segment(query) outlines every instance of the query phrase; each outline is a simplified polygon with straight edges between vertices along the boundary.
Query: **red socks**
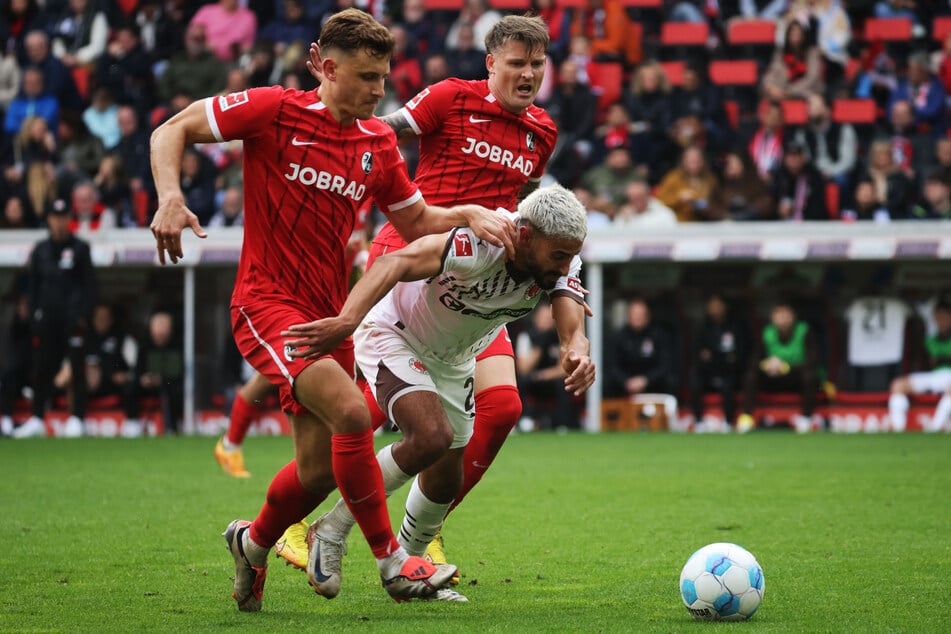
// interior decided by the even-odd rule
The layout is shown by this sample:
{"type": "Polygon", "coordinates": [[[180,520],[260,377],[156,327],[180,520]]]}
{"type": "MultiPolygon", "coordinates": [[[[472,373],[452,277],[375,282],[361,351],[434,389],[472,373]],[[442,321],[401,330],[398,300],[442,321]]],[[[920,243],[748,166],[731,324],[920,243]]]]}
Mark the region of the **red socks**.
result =
{"type": "Polygon", "coordinates": [[[375,557],[380,560],[400,547],[392,531],[386,501],[383,479],[374,450],[372,429],[364,432],[332,435],[333,470],[340,493],[359,526],[375,557]]]}
{"type": "Polygon", "coordinates": [[[499,452],[503,444],[520,417],[522,409],[520,396],[516,387],[511,385],[491,386],[475,394],[476,415],[474,425],[474,432],[464,452],[464,474],[462,488],[452,504],[450,511],[458,505],[466,495],[481,479],[499,452]]]}
{"type": "Polygon", "coordinates": [[[281,469],[272,481],[268,489],[266,500],[258,516],[250,526],[250,537],[257,544],[266,548],[273,546],[288,527],[301,520],[324,500],[326,496],[317,496],[304,489],[297,474],[296,462],[292,461],[281,469]]]}
{"type": "Polygon", "coordinates": [[[259,409],[244,399],[239,391],[233,401],[226,438],[234,445],[241,445],[247,434],[252,420],[259,414],[259,409]]]}
{"type": "Polygon", "coordinates": [[[357,386],[362,389],[371,417],[371,428],[375,430],[381,427],[387,420],[387,416],[379,406],[368,383],[365,378],[361,377],[357,379],[357,386]]]}

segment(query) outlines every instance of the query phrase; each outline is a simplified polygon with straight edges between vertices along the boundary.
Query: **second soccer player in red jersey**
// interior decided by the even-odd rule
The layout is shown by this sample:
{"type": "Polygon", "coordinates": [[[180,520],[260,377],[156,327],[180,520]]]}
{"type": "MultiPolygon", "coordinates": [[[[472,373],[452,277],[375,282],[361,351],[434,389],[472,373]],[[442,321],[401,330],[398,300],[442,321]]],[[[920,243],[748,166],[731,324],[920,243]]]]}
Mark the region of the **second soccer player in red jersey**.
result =
{"type": "MultiPolygon", "coordinates": [[[[198,219],[185,205],[179,182],[181,158],[186,143],[244,139],[245,222],[244,239],[231,306],[234,337],[242,355],[280,389],[281,404],[292,423],[296,459],[279,472],[269,487],[266,501],[255,521],[234,520],[223,533],[235,563],[234,596],[241,611],[257,611],[261,606],[268,552],[286,528],[314,509],[333,489],[338,487],[375,555],[385,589],[397,600],[429,595],[447,583],[456,569],[408,556],[392,533],[365,400],[353,381],[354,359],[352,341],[317,359],[295,358],[281,333],[290,326],[337,314],[347,295],[346,247],[360,203],[371,196],[406,239],[469,224],[484,239],[512,250],[513,225],[498,214],[474,205],[446,209],[427,205],[417,187],[409,179],[392,130],[372,115],[382,96],[394,43],[388,31],[364,12],[347,9],[332,16],[321,30],[323,83],[316,93],[265,87],[196,102],[158,128],[152,136],[152,166],[160,203],[151,226],[161,263],[182,257],[181,233],[186,226],[204,238],[198,219]]],[[[318,567],[307,572],[313,586],[330,598],[340,589],[323,583],[329,577],[318,567]]]]}

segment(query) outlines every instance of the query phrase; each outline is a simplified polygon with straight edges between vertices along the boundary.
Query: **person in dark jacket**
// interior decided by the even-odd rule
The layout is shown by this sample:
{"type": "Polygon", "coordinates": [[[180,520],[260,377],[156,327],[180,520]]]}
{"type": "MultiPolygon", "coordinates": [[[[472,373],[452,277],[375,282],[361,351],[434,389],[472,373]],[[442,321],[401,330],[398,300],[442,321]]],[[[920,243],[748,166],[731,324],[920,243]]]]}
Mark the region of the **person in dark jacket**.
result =
{"type": "Polygon", "coordinates": [[[670,337],[666,331],[651,323],[650,309],[643,298],[635,298],[629,303],[627,324],[609,338],[605,351],[605,398],[626,397],[644,393],[671,393],[676,389],[675,370],[675,350],[670,337]]]}
{"type": "Polygon", "coordinates": [[[703,420],[703,397],[706,392],[713,391],[721,395],[725,423],[731,427],[736,419],[736,396],[748,353],[748,333],[746,327],[733,317],[726,301],[722,294],[715,292],[709,295],[705,304],[703,321],[694,338],[694,344],[691,356],[691,389],[694,418],[699,425],[703,420]]]}
{"type": "Polygon", "coordinates": [[[797,221],[806,220],[825,220],[829,218],[825,198],[825,182],[816,168],[808,159],[805,147],[793,141],[787,146],[782,159],[782,164],[774,176],[772,185],[774,199],[780,219],[797,221]]]}
{"type": "Polygon", "coordinates": [[[29,260],[28,281],[34,348],[34,395],[30,419],[12,433],[15,438],[45,435],[44,418],[56,374],[64,357],[68,357],[71,371],[72,412],[61,433],[68,438],[82,436],[87,400],[87,386],[85,370],[86,336],[92,309],[97,299],[97,286],[89,244],[69,233],[70,209],[64,200],[55,200],[46,213],[50,236],[36,244],[29,260]]]}
{"type": "Polygon", "coordinates": [[[16,401],[25,386],[30,385],[32,362],[31,333],[29,298],[25,292],[17,296],[14,315],[9,327],[7,345],[4,352],[0,374],[0,435],[9,436],[14,428],[13,415],[16,401]]]}

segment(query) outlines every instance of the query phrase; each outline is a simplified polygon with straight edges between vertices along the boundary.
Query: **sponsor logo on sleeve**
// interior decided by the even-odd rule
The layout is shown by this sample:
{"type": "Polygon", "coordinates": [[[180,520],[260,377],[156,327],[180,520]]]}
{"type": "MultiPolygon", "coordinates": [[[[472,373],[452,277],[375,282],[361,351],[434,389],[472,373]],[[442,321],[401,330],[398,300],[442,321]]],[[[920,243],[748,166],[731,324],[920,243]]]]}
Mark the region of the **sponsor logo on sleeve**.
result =
{"type": "Polygon", "coordinates": [[[460,257],[473,256],[473,246],[469,235],[464,233],[457,233],[454,237],[454,243],[453,247],[455,256],[460,257]]]}
{"type": "Polygon", "coordinates": [[[219,97],[219,109],[223,112],[229,109],[243,105],[249,102],[248,91],[246,90],[240,92],[232,93],[219,97]]]}
{"type": "Polygon", "coordinates": [[[584,294],[584,290],[580,280],[577,278],[567,278],[567,285],[568,289],[576,293],[580,294],[584,294]]]}

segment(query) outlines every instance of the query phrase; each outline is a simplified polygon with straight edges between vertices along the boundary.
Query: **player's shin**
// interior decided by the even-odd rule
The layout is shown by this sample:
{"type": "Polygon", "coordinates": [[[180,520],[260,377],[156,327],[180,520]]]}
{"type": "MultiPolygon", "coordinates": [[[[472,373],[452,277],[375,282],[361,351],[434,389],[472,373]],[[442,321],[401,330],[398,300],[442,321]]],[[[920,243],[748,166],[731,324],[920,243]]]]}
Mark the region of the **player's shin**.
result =
{"type": "Polygon", "coordinates": [[[418,476],[414,481],[407,499],[405,515],[398,536],[399,541],[409,554],[418,556],[423,554],[439,529],[452,503],[439,503],[431,500],[421,491],[418,476]]]}

